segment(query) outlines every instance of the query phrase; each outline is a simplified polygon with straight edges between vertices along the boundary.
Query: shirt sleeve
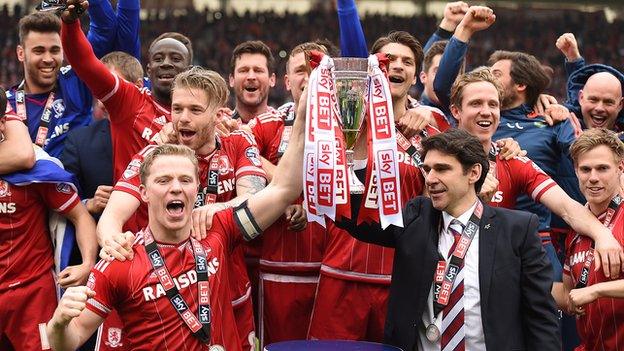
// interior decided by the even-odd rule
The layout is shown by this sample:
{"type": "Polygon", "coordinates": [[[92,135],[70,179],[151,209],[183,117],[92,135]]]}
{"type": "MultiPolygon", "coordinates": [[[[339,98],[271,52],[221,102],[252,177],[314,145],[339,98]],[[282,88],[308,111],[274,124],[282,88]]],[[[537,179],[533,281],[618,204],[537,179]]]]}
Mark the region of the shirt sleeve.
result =
{"type": "Polygon", "coordinates": [[[92,47],[96,57],[100,58],[113,50],[113,44],[116,34],[117,21],[115,13],[109,0],[91,0],[89,3],[88,14],[90,19],[89,24],[89,30],[87,37],[92,47]]]}
{"type": "Polygon", "coordinates": [[[135,154],[123,173],[113,188],[114,191],[121,191],[130,194],[142,202],[139,189],[141,183],[140,178],[140,169],[145,157],[156,147],[153,145],[149,145],[139,152],[140,153],[135,154]]]}
{"type": "Polygon", "coordinates": [[[513,183],[522,187],[523,192],[531,197],[534,201],[539,202],[542,195],[549,189],[557,184],[537,165],[533,161],[526,157],[516,157],[510,161],[509,159],[511,171],[510,173],[513,178],[513,183]]]}
{"type": "Polygon", "coordinates": [[[341,55],[344,57],[356,57],[367,58],[369,53],[368,52],[366,41],[361,22],[360,21],[356,5],[354,0],[338,0],[337,4],[340,38],[340,45],[341,55]]]}
{"type": "Polygon", "coordinates": [[[114,286],[112,277],[118,264],[116,261],[108,262],[100,260],[92,269],[87,282],[87,287],[96,292],[95,296],[87,301],[86,308],[97,314],[101,317],[105,319],[114,308],[116,299],[114,298],[117,291],[114,286]]]}
{"type": "MultiPolygon", "coordinates": [[[[225,249],[231,253],[242,240],[242,234],[234,218],[234,209],[228,208],[218,212],[214,215],[212,225],[209,231],[212,234],[216,234],[224,244],[225,249]]],[[[209,240],[210,235],[205,240],[209,240]]]]}
{"type": "Polygon", "coordinates": [[[41,183],[36,185],[40,194],[49,208],[61,214],[64,214],[70,211],[80,202],[80,198],[74,189],[69,184],[63,183],[59,183],[55,184],[51,183],[41,183]]]}
{"type": "Polygon", "coordinates": [[[116,37],[114,45],[114,50],[123,51],[135,57],[140,61],[141,57],[141,47],[139,34],[140,26],[140,0],[119,0],[117,8],[117,28],[116,37]]]}
{"type": "Polygon", "coordinates": [[[271,143],[272,140],[278,131],[278,127],[283,121],[281,116],[274,112],[267,112],[256,117],[249,123],[256,143],[261,155],[267,159],[270,159],[271,155],[269,155],[271,143]]]}
{"type": "Polygon", "coordinates": [[[235,177],[238,179],[244,176],[253,175],[266,178],[266,173],[261,166],[260,153],[253,137],[247,132],[239,131],[232,133],[232,137],[236,138],[237,151],[234,156],[236,161],[235,170],[235,177]]]}

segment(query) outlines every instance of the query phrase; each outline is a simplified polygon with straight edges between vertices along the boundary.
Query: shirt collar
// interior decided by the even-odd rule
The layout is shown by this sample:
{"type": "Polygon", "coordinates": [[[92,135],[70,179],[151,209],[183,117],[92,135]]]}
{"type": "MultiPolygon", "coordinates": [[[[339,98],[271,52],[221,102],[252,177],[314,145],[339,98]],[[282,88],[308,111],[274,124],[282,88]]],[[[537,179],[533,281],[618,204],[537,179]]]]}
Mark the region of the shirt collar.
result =
{"type": "Polygon", "coordinates": [[[476,207],[479,200],[476,200],[474,204],[467,210],[458,217],[456,218],[449,214],[445,211],[442,212],[444,229],[445,228],[447,230],[452,220],[456,219],[465,227],[470,219],[476,207]]]}

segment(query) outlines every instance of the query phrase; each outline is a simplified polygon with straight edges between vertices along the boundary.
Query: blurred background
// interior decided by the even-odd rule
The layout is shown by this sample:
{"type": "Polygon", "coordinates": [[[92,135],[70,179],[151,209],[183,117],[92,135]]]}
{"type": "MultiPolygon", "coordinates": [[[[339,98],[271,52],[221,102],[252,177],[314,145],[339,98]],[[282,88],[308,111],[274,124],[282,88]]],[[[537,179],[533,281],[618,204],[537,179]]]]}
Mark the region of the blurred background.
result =
{"type": "MultiPolygon", "coordinates": [[[[226,78],[229,73],[229,60],[232,49],[240,42],[252,39],[262,40],[271,47],[278,63],[278,82],[270,97],[270,104],[275,106],[285,101],[287,95],[283,85],[284,64],[289,50],[299,43],[316,39],[327,39],[338,45],[338,24],[334,0],[142,0],[141,37],[144,55],[150,41],[164,31],[178,31],[192,38],[195,52],[194,63],[221,72],[226,78]]],[[[534,55],[553,70],[553,81],[549,92],[559,98],[565,95],[565,74],[563,70],[563,56],[555,47],[555,41],[564,31],[576,34],[582,55],[591,63],[605,63],[624,70],[624,0],[586,1],[544,1],[516,0],[512,1],[466,1],[471,5],[486,5],[493,8],[497,16],[496,22],[491,28],[474,36],[468,52],[468,68],[484,64],[491,53],[498,49],[523,51],[534,55]]],[[[356,0],[368,44],[392,30],[405,30],[413,34],[424,44],[437,27],[446,2],[419,0],[356,0]]],[[[39,1],[31,0],[0,0],[0,85],[7,87],[18,83],[22,68],[16,58],[17,24],[19,18],[33,9],[39,1]]]]}

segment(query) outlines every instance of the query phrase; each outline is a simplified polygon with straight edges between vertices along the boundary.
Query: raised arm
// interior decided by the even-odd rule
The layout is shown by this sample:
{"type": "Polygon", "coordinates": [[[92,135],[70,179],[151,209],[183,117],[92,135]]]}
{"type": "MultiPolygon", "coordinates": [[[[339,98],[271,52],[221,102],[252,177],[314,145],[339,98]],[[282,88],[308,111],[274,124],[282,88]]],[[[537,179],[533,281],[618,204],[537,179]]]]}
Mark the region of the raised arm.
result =
{"type": "Polygon", "coordinates": [[[141,61],[141,47],[139,34],[140,28],[140,0],[119,0],[117,6],[117,28],[115,41],[113,46],[113,50],[126,52],[141,61]]]}
{"type": "MultiPolygon", "coordinates": [[[[101,98],[113,91],[117,83],[117,79],[104,64],[99,61],[83,32],[80,26],[80,22],[72,7],[73,5],[69,5],[70,9],[63,12],[62,18],[63,20],[61,34],[62,45],[64,50],[65,57],[77,74],[80,79],[85,83],[96,97],[101,98]]],[[[88,7],[88,1],[81,1],[82,7],[88,7]]],[[[77,0],[69,0],[67,4],[74,4],[78,2],[77,0]]]]}
{"type": "Polygon", "coordinates": [[[340,35],[340,44],[341,56],[346,57],[355,57],[368,58],[368,50],[362,26],[358,14],[356,5],[354,0],[337,0],[337,7],[340,35]]]}
{"type": "Polygon", "coordinates": [[[109,0],[90,0],[89,5],[88,14],[90,19],[87,37],[97,58],[101,58],[108,53],[114,51],[113,46],[116,37],[117,27],[117,17],[109,0]]]}
{"type": "Polygon", "coordinates": [[[566,78],[569,78],[572,73],[585,65],[585,61],[581,55],[579,50],[578,43],[573,33],[563,33],[557,40],[555,44],[557,48],[565,57],[565,64],[566,78]]]}
{"type": "Polygon", "coordinates": [[[476,32],[484,30],[490,27],[495,21],[496,17],[490,8],[481,6],[471,6],[461,20],[454,33],[453,37],[449,40],[439,64],[439,67],[433,83],[434,92],[438,98],[440,105],[446,108],[450,108],[450,98],[451,88],[461,69],[467,50],[469,41],[476,32]]]}
{"type": "Polygon", "coordinates": [[[595,246],[597,254],[595,257],[596,261],[595,265],[598,268],[602,267],[605,276],[615,278],[619,277],[622,262],[624,262],[624,254],[621,246],[611,233],[588,209],[572,199],[557,185],[546,191],[541,197],[540,202],[564,220],[572,229],[581,234],[592,238],[595,242],[595,246]]]}

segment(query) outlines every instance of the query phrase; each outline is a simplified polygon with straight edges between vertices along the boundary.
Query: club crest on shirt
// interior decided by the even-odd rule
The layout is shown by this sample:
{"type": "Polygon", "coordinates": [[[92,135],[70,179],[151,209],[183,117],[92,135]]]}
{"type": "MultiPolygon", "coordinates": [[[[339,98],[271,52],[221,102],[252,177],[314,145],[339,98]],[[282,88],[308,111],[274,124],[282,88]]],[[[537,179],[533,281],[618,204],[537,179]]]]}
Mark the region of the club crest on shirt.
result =
{"type": "Polygon", "coordinates": [[[126,179],[130,179],[138,175],[140,170],[141,163],[137,160],[132,160],[127,167],[122,176],[126,179]]]}
{"type": "Polygon", "coordinates": [[[58,183],[56,186],[57,193],[58,192],[66,194],[71,194],[72,190],[71,186],[69,184],[65,183],[58,183]]]}
{"type": "Polygon", "coordinates": [[[115,348],[123,346],[123,343],[121,343],[122,335],[122,329],[118,328],[108,328],[107,337],[107,341],[105,342],[106,346],[113,348],[115,348]]]}
{"type": "Polygon", "coordinates": [[[257,148],[253,146],[247,148],[245,152],[246,156],[251,162],[254,166],[260,167],[261,165],[261,161],[259,156],[259,152],[257,148]]]}
{"type": "Polygon", "coordinates": [[[52,110],[54,113],[54,117],[57,119],[61,118],[65,110],[65,107],[63,99],[56,99],[52,104],[52,110]]]}
{"type": "Polygon", "coordinates": [[[0,180],[0,197],[7,197],[11,196],[10,188],[8,183],[6,181],[2,180],[0,180]]]}
{"type": "Polygon", "coordinates": [[[234,170],[230,163],[227,155],[220,155],[219,160],[219,171],[220,175],[225,175],[234,170]]]}

